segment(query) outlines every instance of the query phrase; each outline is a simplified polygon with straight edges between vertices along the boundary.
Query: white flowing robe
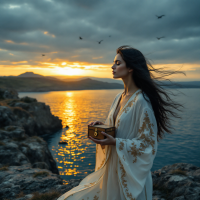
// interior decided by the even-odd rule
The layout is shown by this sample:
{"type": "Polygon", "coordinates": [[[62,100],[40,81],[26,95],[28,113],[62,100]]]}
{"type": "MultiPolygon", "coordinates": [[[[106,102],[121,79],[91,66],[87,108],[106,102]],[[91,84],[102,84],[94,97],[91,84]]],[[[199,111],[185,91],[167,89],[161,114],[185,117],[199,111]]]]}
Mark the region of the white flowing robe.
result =
{"type": "MultiPolygon", "coordinates": [[[[112,145],[106,145],[104,149],[100,144],[96,144],[96,158],[95,171],[84,178],[77,186],[60,196],[57,200],[133,200],[152,200],[153,186],[152,181],[151,170],[157,151],[157,124],[151,104],[144,99],[141,88],[131,96],[124,106],[119,112],[116,119],[115,123],[114,125],[113,115],[121,96],[122,92],[117,94],[110,108],[105,124],[111,125],[116,127],[116,146],[112,145]]],[[[147,95],[144,96],[148,99],[147,95]]]]}

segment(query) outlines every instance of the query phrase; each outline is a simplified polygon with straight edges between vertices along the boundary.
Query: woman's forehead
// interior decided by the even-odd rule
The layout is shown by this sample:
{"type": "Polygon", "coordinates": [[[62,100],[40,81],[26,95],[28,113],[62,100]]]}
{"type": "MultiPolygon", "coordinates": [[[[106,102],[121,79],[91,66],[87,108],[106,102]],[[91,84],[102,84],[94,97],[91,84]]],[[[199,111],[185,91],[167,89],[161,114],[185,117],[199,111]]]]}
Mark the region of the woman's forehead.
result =
{"type": "Polygon", "coordinates": [[[115,57],[114,61],[123,61],[123,60],[120,54],[117,54],[115,57]]]}

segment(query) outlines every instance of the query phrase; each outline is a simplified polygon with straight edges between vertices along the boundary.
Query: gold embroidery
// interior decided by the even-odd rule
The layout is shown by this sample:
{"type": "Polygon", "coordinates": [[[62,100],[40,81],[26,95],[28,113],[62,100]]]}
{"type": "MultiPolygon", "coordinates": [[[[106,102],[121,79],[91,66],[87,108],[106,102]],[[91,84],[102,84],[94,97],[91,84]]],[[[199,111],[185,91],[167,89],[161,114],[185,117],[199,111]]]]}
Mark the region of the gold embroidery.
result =
{"type": "Polygon", "coordinates": [[[90,183],[86,185],[83,186],[86,187],[92,186],[96,183],[95,182],[91,182],[93,183],[90,183]]]}
{"type": "Polygon", "coordinates": [[[94,200],[98,200],[100,198],[95,195],[93,199],[94,200]]]}
{"type": "Polygon", "coordinates": [[[116,127],[118,127],[120,122],[120,119],[118,119],[116,127]]]}
{"type": "Polygon", "coordinates": [[[129,199],[131,200],[135,200],[137,199],[133,198],[131,192],[130,194],[128,190],[127,183],[126,184],[127,180],[125,180],[125,173],[126,173],[124,168],[120,160],[119,161],[120,165],[120,169],[122,170],[121,176],[122,184],[125,189],[126,194],[129,199]]]}
{"type": "Polygon", "coordinates": [[[118,127],[120,122],[120,118],[121,114],[125,111],[126,114],[128,110],[127,109],[133,105],[133,104],[136,100],[137,96],[141,93],[143,92],[141,91],[140,91],[136,93],[136,95],[133,100],[128,103],[125,108],[123,108],[122,112],[119,114],[117,118],[118,118],[117,124],[116,127],[118,127]]]}
{"type": "Polygon", "coordinates": [[[132,153],[130,154],[132,155],[136,158],[133,161],[134,164],[137,160],[137,156],[144,154],[144,150],[150,145],[153,147],[152,152],[153,156],[155,152],[154,146],[155,142],[152,138],[154,136],[154,132],[153,132],[152,128],[154,125],[150,123],[150,120],[147,112],[146,110],[144,120],[142,125],[140,129],[139,127],[139,132],[140,134],[139,139],[144,140],[140,143],[140,147],[138,149],[136,146],[133,141],[131,148],[131,151],[127,151],[132,153]],[[144,130],[146,129],[148,129],[150,130],[150,134],[144,134],[144,130]]]}
{"type": "Polygon", "coordinates": [[[104,158],[101,164],[97,170],[99,170],[103,165],[105,161],[105,158],[104,158]]]}
{"type": "Polygon", "coordinates": [[[119,148],[120,151],[123,150],[124,144],[121,140],[119,148]]]}

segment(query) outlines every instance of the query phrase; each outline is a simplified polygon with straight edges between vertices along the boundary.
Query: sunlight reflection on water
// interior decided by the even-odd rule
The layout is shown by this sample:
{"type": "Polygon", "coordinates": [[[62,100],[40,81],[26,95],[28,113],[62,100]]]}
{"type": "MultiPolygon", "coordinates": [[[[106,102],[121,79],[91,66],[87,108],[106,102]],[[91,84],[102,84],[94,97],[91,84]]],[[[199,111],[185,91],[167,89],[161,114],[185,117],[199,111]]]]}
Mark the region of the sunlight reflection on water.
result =
{"type": "MultiPolygon", "coordinates": [[[[107,117],[108,112],[116,94],[122,91],[122,89],[117,89],[113,90],[91,90],[69,91],[59,91],[35,93],[33,92],[19,93],[19,97],[27,96],[36,98],[39,102],[44,102],[50,106],[52,114],[59,117],[62,121],[63,129],[52,135],[43,137],[48,143],[49,148],[57,164],[59,172],[63,179],[68,180],[72,178],[76,179],[83,178],[94,171],[95,163],[95,143],[87,138],[87,126],[89,122],[97,120],[104,122],[107,117]],[[59,144],[60,140],[68,142],[66,144],[59,144]]],[[[200,160],[199,162],[200,152],[199,142],[200,140],[200,106],[199,102],[200,96],[200,89],[178,89],[186,95],[180,95],[173,98],[180,103],[183,103],[185,107],[184,111],[181,115],[182,119],[176,119],[172,121],[172,125],[175,129],[172,134],[167,134],[165,138],[158,144],[158,151],[151,171],[153,171],[162,167],[168,164],[173,164],[179,162],[191,163],[200,166],[200,160]]]]}

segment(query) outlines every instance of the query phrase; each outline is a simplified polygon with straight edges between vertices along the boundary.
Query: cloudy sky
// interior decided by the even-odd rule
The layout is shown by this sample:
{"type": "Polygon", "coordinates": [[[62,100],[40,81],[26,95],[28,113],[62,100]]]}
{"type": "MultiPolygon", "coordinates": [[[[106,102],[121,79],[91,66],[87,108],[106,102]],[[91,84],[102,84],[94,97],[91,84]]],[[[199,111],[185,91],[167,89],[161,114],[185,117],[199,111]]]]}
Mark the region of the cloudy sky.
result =
{"type": "Polygon", "coordinates": [[[182,75],[171,77],[177,80],[200,80],[200,14],[199,10],[200,6],[200,1],[196,0],[122,0],[26,0],[0,0],[0,76],[17,75],[29,71],[43,75],[72,75],[91,76],[109,78],[113,78],[111,67],[118,47],[122,45],[129,45],[140,50],[151,62],[156,67],[161,67],[172,68],[178,70],[182,70],[186,72],[186,76],[182,75]],[[166,15],[159,19],[155,16],[166,15]],[[160,39],[159,41],[156,37],[164,37],[160,39]],[[103,40],[100,44],[97,42],[103,40]],[[81,41],[79,37],[83,38],[81,41]]]}

